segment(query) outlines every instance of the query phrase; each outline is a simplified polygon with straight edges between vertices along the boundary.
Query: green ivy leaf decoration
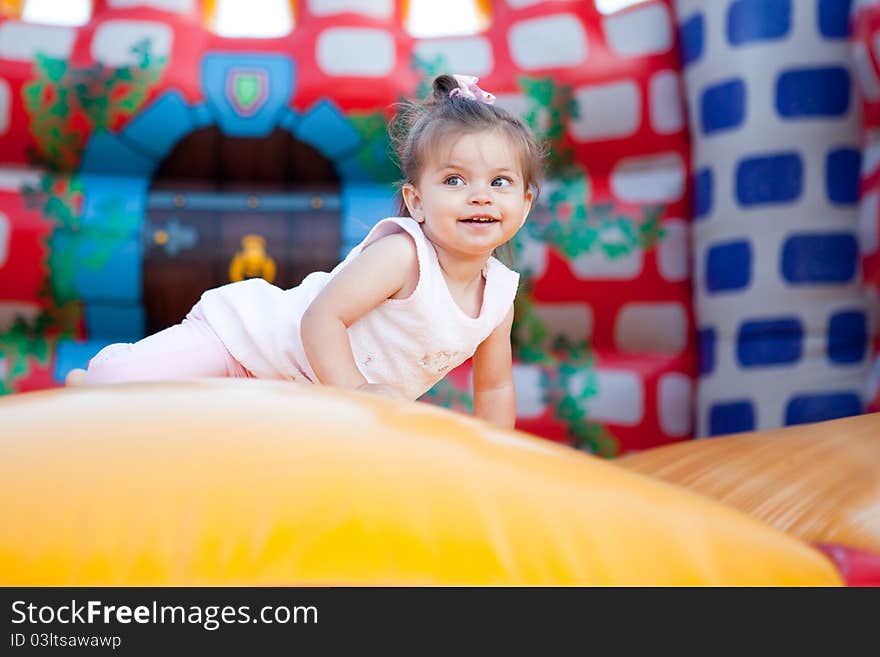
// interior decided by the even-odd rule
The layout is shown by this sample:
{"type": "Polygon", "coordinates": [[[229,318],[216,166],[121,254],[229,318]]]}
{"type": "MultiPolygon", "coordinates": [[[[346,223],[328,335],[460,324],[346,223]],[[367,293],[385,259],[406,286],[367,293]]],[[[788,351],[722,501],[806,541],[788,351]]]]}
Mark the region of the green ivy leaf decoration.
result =
{"type": "Polygon", "coordinates": [[[381,182],[398,180],[401,174],[392,152],[385,116],[382,111],[366,112],[353,111],[346,116],[361,138],[363,145],[356,155],[357,160],[366,171],[370,173],[374,181],[381,182]]]}
{"type": "Polygon", "coordinates": [[[162,75],[168,60],[152,55],[149,39],[133,47],[138,62],[131,67],[109,68],[100,65],[77,68],[65,60],[37,54],[34,63],[34,78],[23,86],[22,97],[36,146],[28,151],[33,164],[48,171],[36,185],[24,184],[20,189],[27,208],[40,210],[55,226],[48,240],[50,277],[41,293],[44,309],[34,320],[16,319],[0,336],[0,353],[4,360],[6,374],[0,381],[0,394],[13,392],[16,381],[28,375],[28,357],[46,363],[54,340],[74,336],[81,317],[81,304],[74,287],[75,273],[84,266],[101,267],[113,253],[119,240],[134,228],[138,217],[124,211],[124,198],[109,204],[102,210],[112,230],[102,232],[100,240],[93,240],[94,233],[82,229],[81,200],[85,190],[80,180],[71,174],[78,165],[89,134],[112,130],[116,122],[136,113],[162,75]],[[89,128],[85,133],[75,127],[74,117],[81,117],[89,128]],[[87,244],[98,248],[83,260],[78,256],[87,244]]]}
{"type": "Polygon", "coordinates": [[[134,66],[111,68],[99,64],[87,67],[72,67],[67,60],[55,58],[39,53],[35,56],[33,80],[24,85],[22,95],[26,111],[30,115],[31,132],[37,144],[37,164],[54,171],[73,170],[78,164],[88,135],[74,131],[71,119],[76,115],[83,116],[91,134],[109,130],[119,119],[133,115],[142,105],[152,88],[160,80],[168,59],[152,56],[150,40],[143,40],[131,48],[138,61],[134,66]]]}

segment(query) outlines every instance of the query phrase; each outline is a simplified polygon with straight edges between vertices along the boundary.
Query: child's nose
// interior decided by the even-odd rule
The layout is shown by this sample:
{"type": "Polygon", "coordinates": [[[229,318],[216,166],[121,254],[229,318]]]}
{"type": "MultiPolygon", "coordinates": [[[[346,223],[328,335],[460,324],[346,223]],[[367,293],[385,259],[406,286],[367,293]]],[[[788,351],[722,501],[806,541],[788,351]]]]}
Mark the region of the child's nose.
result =
{"type": "Polygon", "coordinates": [[[471,204],[482,205],[489,204],[493,201],[491,195],[487,189],[481,188],[477,188],[472,191],[469,201],[471,204]]]}

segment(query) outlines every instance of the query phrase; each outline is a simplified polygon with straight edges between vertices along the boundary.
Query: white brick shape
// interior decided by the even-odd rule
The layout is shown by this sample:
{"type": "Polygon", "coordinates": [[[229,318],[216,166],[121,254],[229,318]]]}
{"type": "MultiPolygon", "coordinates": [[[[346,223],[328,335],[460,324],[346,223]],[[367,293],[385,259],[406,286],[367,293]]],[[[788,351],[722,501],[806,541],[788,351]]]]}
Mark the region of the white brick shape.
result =
{"type": "Polygon", "coordinates": [[[0,24],[0,59],[7,59],[17,61],[32,61],[37,53],[55,58],[64,59],[68,58],[72,50],[76,37],[76,32],[75,28],[28,24],[15,21],[7,21],[0,24]]]}
{"type": "Polygon", "coordinates": [[[618,12],[633,6],[651,0],[595,0],[595,5],[598,11],[603,14],[610,14],[618,12]]]}
{"type": "Polygon", "coordinates": [[[859,222],[859,236],[860,248],[863,255],[869,255],[875,253],[878,249],[878,222],[880,222],[880,194],[876,191],[872,191],[864,196],[861,202],[859,210],[860,215],[859,222]]]}
{"type": "Polygon", "coordinates": [[[260,0],[258,5],[242,0],[215,0],[215,6],[211,28],[218,35],[228,38],[246,38],[267,39],[284,37],[291,33],[294,24],[292,3],[288,0],[260,0]]]}
{"type": "Polygon", "coordinates": [[[443,58],[449,72],[465,75],[473,75],[479,77],[487,75],[492,71],[494,64],[491,42],[486,37],[478,36],[476,37],[452,38],[436,39],[417,41],[414,47],[414,53],[421,58],[431,61],[439,56],[443,58]]]}
{"type": "Polygon", "coordinates": [[[547,266],[548,250],[547,244],[530,238],[525,234],[525,231],[521,231],[517,238],[522,247],[516,258],[516,267],[517,271],[523,274],[528,273],[528,275],[537,279],[544,275],[547,266]]]}
{"type": "Polygon", "coordinates": [[[866,48],[862,43],[854,42],[852,51],[853,53],[854,67],[856,72],[860,87],[866,99],[873,102],[880,100],[880,83],[866,48]]]}
{"type": "Polygon", "coordinates": [[[659,423],[663,432],[672,437],[684,437],[692,431],[693,387],[691,379],[686,375],[678,373],[669,373],[660,377],[658,384],[658,393],[657,398],[659,423]]]}
{"type": "Polygon", "coordinates": [[[673,46],[673,32],[670,17],[666,8],[662,4],[658,3],[647,6],[609,15],[603,18],[604,27],[607,40],[612,51],[621,56],[628,57],[649,55],[667,52],[673,46]]]}
{"type": "Polygon", "coordinates": [[[658,72],[652,77],[649,85],[650,89],[650,115],[651,125],[654,131],[663,135],[676,133],[684,128],[683,99],[678,75],[675,71],[667,70],[658,72]]]}
{"type": "Polygon", "coordinates": [[[95,32],[91,47],[91,55],[97,60],[110,67],[132,66],[138,62],[138,56],[131,51],[133,47],[146,39],[150,40],[151,53],[157,57],[166,57],[170,55],[173,42],[173,30],[168,24],[153,21],[109,20],[101,24],[95,32]]]}
{"type": "Polygon", "coordinates": [[[11,91],[8,82],[4,79],[0,77],[0,135],[4,135],[8,130],[11,123],[11,91]]]}
{"type": "MultiPolygon", "coordinates": [[[[504,109],[515,116],[523,118],[528,111],[534,106],[534,102],[520,93],[498,93],[496,97],[495,105],[504,109]]],[[[546,129],[546,125],[538,127],[546,129]]]]}
{"type": "Polygon", "coordinates": [[[588,56],[588,44],[586,32],[581,22],[574,14],[563,13],[549,16],[520,21],[512,26],[508,34],[508,40],[511,56],[517,66],[526,70],[573,66],[583,63],[588,56]]]}
{"type": "Polygon", "coordinates": [[[664,234],[660,241],[657,252],[657,259],[659,272],[664,279],[671,282],[679,282],[687,279],[689,272],[688,223],[679,219],[671,219],[663,222],[662,226],[664,234]]]}
{"type": "Polygon", "coordinates": [[[578,87],[573,94],[578,106],[578,118],[570,121],[569,130],[574,140],[582,142],[607,139],[630,137],[638,131],[641,121],[641,96],[639,87],[633,80],[622,80],[611,83],[578,87]]]}
{"type": "Polygon", "coordinates": [[[6,168],[0,167],[0,191],[16,192],[20,192],[24,185],[38,186],[41,180],[42,174],[38,169],[21,167],[10,167],[6,168]]]}
{"type": "MultiPolygon", "coordinates": [[[[590,419],[605,422],[627,426],[636,426],[642,421],[644,414],[644,391],[642,382],[637,374],[626,370],[600,369],[596,370],[597,388],[597,394],[587,400],[587,414],[590,419]]],[[[579,387],[576,382],[574,387],[579,387]]]]}
{"type": "Polygon", "coordinates": [[[513,374],[516,396],[517,417],[526,418],[536,418],[541,416],[547,411],[541,382],[543,377],[539,366],[519,363],[514,363],[513,368],[513,374]]]}
{"type": "Polygon", "coordinates": [[[119,9],[137,7],[146,7],[185,15],[189,15],[193,13],[195,9],[195,0],[107,0],[109,7],[119,9]]]}
{"type": "Polygon", "coordinates": [[[612,259],[599,250],[580,255],[568,262],[572,270],[580,280],[631,280],[636,278],[641,274],[643,267],[643,253],[639,248],[623,256],[612,259]]]}
{"type": "Polygon", "coordinates": [[[680,200],[684,194],[686,178],[686,171],[683,159],[678,153],[667,153],[656,156],[624,159],[618,162],[612,173],[611,180],[612,191],[622,201],[637,203],[651,203],[674,202],[680,200]]]}
{"type": "MultiPolygon", "coordinates": [[[[505,93],[496,95],[495,105],[504,109],[513,115],[524,120],[527,113],[531,111],[535,112],[535,125],[537,131],[545,131],[549,129],[552,118],[550,112],[544,107],[537,106],[534,101],[520,93],[505,93]]],[[[553,185],[552,180],[546,182],[544,189],[550,189],[553,185]]],[[[546,196],[550,196],[549,191],[546,196]]]]}
{"type": "Polygon", "coordinates": [[[92,14],[92,0],[47,0],[26,0],[23,5],[21,17],[23,21],[36,24],[76,27],[88,24],[92,14]]]}
{"type": "Polygon", "coordinates": [[[7,216],[2,212],[0,212],[0,269],[6,264],[9,252],[9,242],[11,238],[11,225],[7,216]]]}
{"type": "Polygon", "coordinates": [[[380,19],[387,19],[392,17],[394,6],[393,0],[309,0],[308,4],[309,10],[313,15],[322,17],[344,13],[348,12],[380,19]]]}
{"type": "Polygon", "coordinates": [[[620,310],[616,319],[614,336],[616,347],[622,352],[632,354],[654,354],[677,355],[683,351],[687,343],[687,313],[684,305],[677,303],[652,303],[632,302],[624,305],[620,310]]]}
{"type": "Polygon", "coordinates": [[[388,75],[394,69],[396,56],[394,41],[392,35],[387,31],[370,28],[330,28],[321,33],[316,43],[316,57],[318,65],[326,74],[336,76],[349,76],[382,77],[388,75]]]}
{"type": "Polygon", "coordinates": [[[404,13],[406,31],[412,36],[421,38],[474,35],[485,29],[485,18],[475,0],[444,0],[440,2],[436,0],[408,0],[400,4],[405,8],[404,13]]]}
{"type": "Polygon", "coordinates": [[[41,309],[39,305],[34,303],[19,301],[0,301],[0,332],[7,330],[17,318],[23,318],[31,322],[39,316],[41,309]]]}
{"type": "Polygon", "coordinates": [[[594,323],[592,310],[590,306],[583,302],[573,303],[536,303],[534,310],[546,327],[548,332],[547,343],[552,342],[558,336],[563,336],[574,343],[589,339],[592,335],[594,323]]]}

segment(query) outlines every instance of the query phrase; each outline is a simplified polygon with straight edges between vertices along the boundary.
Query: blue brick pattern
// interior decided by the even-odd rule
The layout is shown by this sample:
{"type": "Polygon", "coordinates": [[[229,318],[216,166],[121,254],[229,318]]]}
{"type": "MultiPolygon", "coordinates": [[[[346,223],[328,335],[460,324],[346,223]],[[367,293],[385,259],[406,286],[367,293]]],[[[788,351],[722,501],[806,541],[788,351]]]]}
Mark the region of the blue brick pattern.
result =
{"type": "Polygon", "coordinates": [[[730,4],[727,16],[726,32],[729,43],[736,46],[769,40],[775,40],[785,37],[790,31],[792,19],[792,0],[736,0],[730,4]]]}
{"type": "Polygon", "coordinates": [[[682,65],[686,66],[698,60],[702,55],[704,48],[704,37],[705,23],[703,13],[697,13],[683,23],[679,29],[682,55],[682,65]]]}
{"type": "Polygon", "coordinates": [[[804,330],[800,320],[797,316],[746,321],[741,325],[737,339],[737,358],[741,366],[745,368],[762,367],[778,365],[791,365],[797,363],[801,358],[803,350],[804,330]]]}
{"type": "Polygon", "coordinates": [[[708,293],[724,292],[746,288],[751,280],[752,258],[752,252],[750,242],[743,240],[716,245],[710,248],[706,255],[705,278],[705,286],[708,293]]]}
{"type": "Polygon", "coordinates": [[[831,39],[844,39],[849,36],[849,21],[851,10],[852,0],[819,0],[818,5],[818,25],[820,34],[826,38],[831,39]]]}
{"type": "Polygon", "coordinates": [[[851,80],[848,70],[842,67],[827,67],[785,71],[778,78],[776,88],[776,108],[781,117],[790,118],[836,117],[846,114],[849,108],[851,80]]]}
{"type": "Polygon", "coordinates": [[[697,400],[697,435],[716,435],[855,413],[870,361],[870,317],[859,285],[858,210],[861,161],[859,127],[854,115],[854,93],[849,39],[851,0],[677,0],[672,4],[677,14],[693,151],[692,185],[693,255],[697,272],[694,289],[700,375],[697,400]]]}
{"type": "Polygon", "coordinates": [[[828,154],[826,164],[826,189],[829,200],[834,204],[847,205],[853,205],[857,203],[859,198],[859,188],[861,161],[861,154],[859,150],[851,148],[834,149],[828,154]]]}
{"type": "Polygon", "coordinates": [[[849,233],[836,233],[834,234],[801,234],[791,236],[784,242],[781,257],[781,273],[786,282],[793,284],[837,284],[849,282],[856,274],[858,263],[858,246],[855,236],[849,233]]]}
{"type": "Polygon", "coordinates": [[[751,401],[747,400],[738,400],[740,401],[722,402],[716,403],[711,406],[709,413],[709,435],[714,436],[755,430],[756,424],[755,409],[751,401]]]}
{"type": "Polygon", "coordinates": [[[704,90],[701,102],[701,112],[702,130],[704,134],[708,134],[739,126],[743,123],[746,115],[746,89],[744,81],[740,79],[735,79],[715,85],[704,90]]]}
{"type": "Polygon", "coordinates": [[[804,167],[802,157],[797,153],[781,153],[747,158],[739,163],[736,173],[736,196],[739,203],[744,206],[767,204],[791,203],[800,197],[803,189],[804,167]]]}
{"type": "Polygon", "coordinates": [[[838,365],[847,365],[859,363],[863,360],[866,354],[868,342],[868,324],[866,314],[860,309],[842,311],[834,314],[829,318],[827,355],[831,362],[838,365]]]}
{"type": "Polygon", "coordinates": [[[706,327],[698,331],[698,338],[699,372],[700,376],[705,376],[711,374],[715,368],[716,332],[713,327],[706,327]]]}
{"type": "Polygon", "coordinates": [[[786,406],[785,417],[785,424],[790,425],[824,421],[855,415],[862,412],[862,404],[859,394],[853,390],[844,392],[836,392],[800,395],[792,398],[786,406]]]}
{"type": "Polygon", "coordinates": [[[696,221],[709,215],[712,209],[714,179],[712,169],[708,168],[704,168],[696,173],[694,177],[693,189],[693,217],[696,221]]]}

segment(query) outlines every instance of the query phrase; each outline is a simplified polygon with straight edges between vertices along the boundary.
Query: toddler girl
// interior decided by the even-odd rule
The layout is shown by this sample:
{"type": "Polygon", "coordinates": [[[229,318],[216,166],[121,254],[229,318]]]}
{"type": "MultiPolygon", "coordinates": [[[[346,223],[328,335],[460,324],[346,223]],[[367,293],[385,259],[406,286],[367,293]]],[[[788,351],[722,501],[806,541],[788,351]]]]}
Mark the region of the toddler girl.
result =
{"type": "Polygon", "coordinates": [[[321,383],[415,400],[458,365],[473,355],[474,415],[510,428],[516,420],[510,337],[518,275],[492,256],[496,248],[510,241],[525,221],[538,190],[541,168],[541,150],[525,124],[493,105],[494,97],[477,86],[477,77],[441,75],[434,80],[432,97],[420,104],[406,103],[396,119],[395,144],[403,173],[401,215],[380,221],[332,272],[313,272],[296,287],[285,291],[257,278],[206,291],[182,323],[135,343],[108,345],[91,360],[87,371],[73,370],[67,382],[89,384],[202,377],[253,377],[321,383]]]}

